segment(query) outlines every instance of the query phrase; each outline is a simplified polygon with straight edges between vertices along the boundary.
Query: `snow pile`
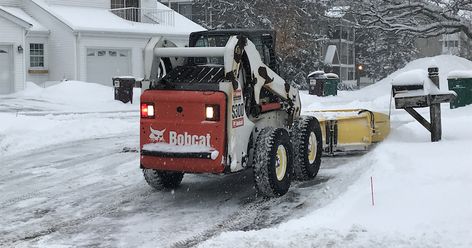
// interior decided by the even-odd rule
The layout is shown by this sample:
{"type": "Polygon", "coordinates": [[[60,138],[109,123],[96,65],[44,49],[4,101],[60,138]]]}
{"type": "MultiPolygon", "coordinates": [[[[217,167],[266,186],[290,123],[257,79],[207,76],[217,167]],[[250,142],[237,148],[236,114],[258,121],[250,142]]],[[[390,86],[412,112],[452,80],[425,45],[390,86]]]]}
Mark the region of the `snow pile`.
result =
{"type": "MultiPolygon", "coordinates": [[[[363,171],[353,184],[332,201],[320,208],[313,207],[309,214],[298,219],[294,219],[271,228],[254,231],[225,232],[201,244],[200,247],[227,247],[227,243],[234,247],[468,247],[472,247],[472,201],[469,196],[472,189],[472,172],[470,148],[472,144],[472,133],[469,128],[472,124],[472,106],[451,110],[443,104],[443,138],[441,142],[431,143],[429,132],[404,111],[393,110],[392,121],[392,131],[389,137],[361,159],[363,171]],[[372,176],[374,184],[374,205],[372,205],[370,181],[372,176]]],[[[425,69],[429,64],[429,59],[420,59],[409,64],[403,69],[375,85],[356,92],[343,93],[341,96],[324,98],[302,95],[302,101],[312,103],[305,111],[314,111],[318,106],[333,109],[346,106],[361,106],[378,107],[369,110],[388,110],[391,82],[400,73],[416,69],[425,69]]],[[[468,70],[472,69],[472,62],[452,56],[440,56],[435,59],[440,69],[442,84],[450,71],[460,68],[468,70]]],[[[355,167],[359,161],[353,161],[346,167],[355,167]]],[[[421,113],[426,116],[427,109],[421,109],[421,113]]],[[[333,191],[326,186],[326,192],[333,191]]]]}
{"type": "Polygon", "coordinates": [[[391,89],[393,80],[399,75],[405,72],[420,69],[426,71],[433,60],[439,69],[440,85],[440,91],[448,91],[448,83],[447,79],[450,72],[458,70],[467,71],[472,70],[472,61],[452,55],[441,55],[431,58],[424,58],[413,61],[409,63],[402,69],[390,75],[386,78],[372,85],[357,91],[338,91],[338,96],[318,97],[302,93],[301,96],[303,104],[303,108],[307,110],[327,110],[335,108],[348,109],[352,109],[365,108],[374,111],[388,113],[391,106],[391,89]]]}
{"type": "Polygon", "coordinates": [[[134,104],[125,104],[114,100],[113,88],[96,84],[74,81],[69,81],[45,88],[41,88],[33,83],[28,83],[25,90],[11,95],[1,96],[0,115],[0,154],[32,150],[43,147],[70,141],[114,135],[125,132],[138,134],[139,128],[139,89],[135,93],[134,104]]]}
{"type": "Polygon", "coordinates": [[[39,87],[35,83],[29,82],[24,90],[9,96],[15,99],[5,101],[6,105],[16,106],[19,112],[23,109],[33,108],[44,111],[48,110],[86,112],[115,111],[136,110],[139,102],[140,89],[135,88],[133,96],[133,105],[127,104],[114,100],[114,88],[98,84],[76,81],[66,81],[44,88],[39,87]],[[36,99],[32,102],[28,100],[36,99]],[[23,100],[26,102],[19,102],[23,100]]]}

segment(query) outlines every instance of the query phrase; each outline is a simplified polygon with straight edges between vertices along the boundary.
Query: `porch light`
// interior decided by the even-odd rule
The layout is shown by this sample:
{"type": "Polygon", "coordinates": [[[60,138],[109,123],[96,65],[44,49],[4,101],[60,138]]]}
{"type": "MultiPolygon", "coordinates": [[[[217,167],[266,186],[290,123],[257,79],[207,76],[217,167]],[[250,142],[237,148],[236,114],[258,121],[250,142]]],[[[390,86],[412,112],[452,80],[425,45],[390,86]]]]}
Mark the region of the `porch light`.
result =
{"type": "Polygon", "coordinates": [[[23,53],[24,50],[22,46],[20,45],[17,47],[18,53],[22,54],[20,53],[23,53]]]}

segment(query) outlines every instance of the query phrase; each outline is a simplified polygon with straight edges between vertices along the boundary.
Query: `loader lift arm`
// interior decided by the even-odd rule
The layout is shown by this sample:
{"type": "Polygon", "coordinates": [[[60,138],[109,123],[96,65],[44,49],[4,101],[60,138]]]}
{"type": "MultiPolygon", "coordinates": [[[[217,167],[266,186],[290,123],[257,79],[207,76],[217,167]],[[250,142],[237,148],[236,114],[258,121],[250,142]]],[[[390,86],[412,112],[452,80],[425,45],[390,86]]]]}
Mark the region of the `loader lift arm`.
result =
{"type": "Polygon", "coordinates": [[[297,88],[291,85],[282,78],[268,66],[264,63],[258,50],[253,42],[243,35],[232,35],[224,47],[187,47],[183,48],[171,47],[172,48],[162,46],[167,43],[161,39],[150,43],[146,49],[146,55],[152,50],[152,58],[149,56],[145,58],[146,78],[152,86],[159,82],[159,70],[164,57],[177,62],[171,66],[181,66],[186,64],[176,58],[187,58],[187,65],[194,65],[194,58],[203,57],[217,57],[223,59],[224,77],[223,79],[232,82],[233,90],[237,90],[239,73],[244,70],[246,74],[245,83],[243,89],[247,99],[246,106],[247,112],[255,116],[265,109],[262,105],[267,103],[261,101],[261,96],[268,96],[272,94],[281,100],[280,105],[292,118],[291,119],[298,117],[300,113],[300,100],[297,88]]]}

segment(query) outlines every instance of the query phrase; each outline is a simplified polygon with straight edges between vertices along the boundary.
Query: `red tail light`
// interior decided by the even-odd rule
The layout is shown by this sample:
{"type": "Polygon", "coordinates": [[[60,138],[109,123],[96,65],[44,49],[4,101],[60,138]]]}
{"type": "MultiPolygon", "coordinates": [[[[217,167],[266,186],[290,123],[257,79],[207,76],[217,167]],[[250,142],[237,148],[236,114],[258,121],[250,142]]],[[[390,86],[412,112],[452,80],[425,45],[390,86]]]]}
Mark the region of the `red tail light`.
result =
{"type": "Polygon", "coordinates": [[[154,118],[155,112],[154,105],[149,103],[142,103],[141,106],[141,118],[154,118]]]}

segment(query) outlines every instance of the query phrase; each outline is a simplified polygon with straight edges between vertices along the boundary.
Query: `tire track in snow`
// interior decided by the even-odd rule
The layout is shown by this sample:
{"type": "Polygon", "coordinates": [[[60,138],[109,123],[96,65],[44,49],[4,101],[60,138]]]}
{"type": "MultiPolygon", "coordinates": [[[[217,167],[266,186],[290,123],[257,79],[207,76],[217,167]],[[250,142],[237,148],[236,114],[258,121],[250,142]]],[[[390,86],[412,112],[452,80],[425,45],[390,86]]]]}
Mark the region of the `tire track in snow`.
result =
{"type": "MultiPolygon", "coordinates": [[[[28,154],[18,153],[7,156],[5,160],[5,164],[9,164],[9,167],[14,167],[18,164],[24,164],[26,161],[18,161],[18,157],[25,157],[30,161],[34,161],[41,157],[46,153],[51,152],[58,152],[70,150],[75,148],[78,146],[85,146],[98,141],[102,142],[106,142],[115,140],[119,141],[131,137],[130,135],[125,135],[122,134],[118,135],[113,135],[108,137],[92,138],[59,144],[26,152],[28,154]]],[[[120,144],[116,144],[109,148],[94,152],[85,157],[80,156],[58,162],[62,167],[66,167],[89,162],[109,157],[121,152],[123,150],[118,148],[120,144]]],[[[55,194],[51,194],[48,190],[58,187],[55,185],[48,186],[50,187],[43,188],[39,191],[32,192],[16,197],[4,200],[0,203],[0,209],[13,205],[19,202],[35,198],[45,197],[50,198],[54,198],[63,194],[63,192],[55,194]]],[[[70,180],[75,180],[85,176],[81,174],[67,179],[70,180]]],[[[4,180],[9,178],[7,176],[1,179],[4,180]]],[[[49,166],[49,164],[44,166],[49,166]]],[[[121,144],[125,145],[125,143],[121,144]]]]}
{"type": "Polygon", "coordinates": [[[189,247],[195,247],[204,242],[225,232],[257,230],[274,226],[302,213],[309,205],[310,211],[325,206],[343,192],[361,175],[364,170],[362,166],[369,167],[364,164],[358,163],[364,156],[350,156],[346,158],[325,158],[322,165],[329,168],[323,168],[319,176],[312,180],[308,181],[295,181],[287,194],[279,198],[267,199],[262,199],[255,197],[247,202],[238,210],[226,219],[202,232],[185,239],[173,243],[170,247],[174,248],[189,247]],[[339,166],[349,165],[352,166],[342,170],[339,174],[339,166]],[[313,197],[318,197],[324,201],[313,203],[313,197]],[[328,192],[333,185],[339,185],[333,192],[328,192]],[[333,170],[335,173],[326,173],[326,170],[333,170]],[[348,163],[343,163],[346,161],[351,161],[348,163]],[[355,166],[351,165],[355,162],[355,166]]]}
{"type": "MultiPolygon", "coordinates": [[[[255,196],[247,202],[238,210],[223,221],[211,227],[203,232],[186,239],[176,242],[170,246],[174,248],[187,247],[193,247],[224,232],[231,231],[241,231],[258,230],[279,224],[293,214],[290,210],[295,210],[304,205],[306,199],[292,189],[287,194],[280,198],[266,199],[258,198],[255,196]],[[287,205],[280,209],[271,209],[275,206],[279,206],[281,205],[287,205]]],[[[318,178],[314,184],[318,188],[322,188],[324,184],[328,179],[322,178],[318,178]]],[[[300,183],[296,182],[293,186],[296,188],[300,183]]]]}
{"type": "MultiPolygon", "coordinates": [[[[59,219],[54,219],[52,224],[50,220],[41,223],[39,230],[19,232],[16,229],[11,232],[3,231],[0,240],[1,246],[11,247],[19,242],[26,241],[31,241],[41,237],[49,235],[62,230],[73,228],[101,216],[111,216],[119,212],[122,205],[138,199],[145,198],[152,194],[152,190],[148,190],[140,194],[135,194],[141,190],[144,185],[135,185],[131,187],[127,187],[116,195],[104,198],[105,203],[112,198],[112,203],[103,205],[82,217],[54,222],[59,219]]],[[[27,153],[31,156],[24,155],[28,161],[34,161],[41,158],[44,153],[55,151],[54,152],[58,153],[64,152],[69,153],[74,150],[78,146],[82,146],[88,150],[97,147],[103,148],[91,153],[87,153],[86,156],[75,156],[69,159],[62,159],[57,162],[56,166],[68,168],[73,168],[74,165],[81,164],[102,160],[126,152],[124,148],[128,140],[135,137],[135,135],[123,134],[106,137],[93,138],[56,145],[46,148],[37,149],[27,153]],[[108,144],[112,144],[108,148],[102,146],[103,143],[108,144]]],[[[65,194],[69,195],[70,193],[77,194],[74,189],[70,190],[66,188],[54,194],[55,193],[50,191],[61,188],[56,185],[52,185],[35,192],[31,192],[18,197],[8,199],[0,203],[0,209],[6,209],[10,206],[29,199],[45,197],[47,202],[58,199],[65,194]]],[[[67,177],[66,181],[72,181],[80,179],[94,173],[98,170],[102,170],[116,163],[129,163],[129,157],[125,156],[126,160],[118,161],[111,159],[107,160],[107,164],[102,164],[98,167],[86,167],[85,173],[80,173],[76,174],[72,177],[67,177]]],[[[8,157],[6,161],[13,162],[18,157],[18,153],[8,157]]],[[[98,191],[93,195],[87,195],[84,197],[102,197],[102,191],[98,191]]],[[[96,187],[95,183],[93,184],[86,184],[81,188],[96,187]]],[[[73,200],[80,200],[80,199],[73,196],[73,200]]]]}
{"type": "MultiPolygon", "coordinates": [[[[30,192],[17,197],[4,200],[0,203],[0,209],[13,213],[17,210],[11,208],[12,205],[31,199],[40,199],[41,203],[34,206],[39,206],[56,201],[65,195],[76,195],[76,188],[65,187],[57,186],[63,184],[60,182],[79,182],[81,178],[94,174],[98,170],[105,169],[100,166],[98,167],[85,166],[95,161],[106,160],[112,161],[104,167],[109,167],[118,161],[111,159],[106,159],[123,152],[123,147],[130,139],[135,137],[128,134],[121,134],[107,137],[85,139],[77,141],[54,145],[47,148],[36,149],[25,154],[15,154],[8,157],[4,160],[12,167],[16,167],[20,168],[24,164],[33,164],[38,161],[45,160],[41,158],[45,153],[52,152],[59,154],[65,152],[67,156],[79,146],[87,148],[92,147],[92,152],[87,152],[86,156],[73,156],[69,159],[60,159],[48,164],[45,166],[58,167],[67,170],[69,167],[74,169],[71,176],[59,177],[54,177],[54,184],[47,183],[41,188],[37,190],[33,188],[27,189],[30,192]],[[108,147],[100,147],[103,149],[93,149],[95,146],[103,144],[112,144],[108,147]],[[78,169],[73,167],[80,164],[84,165],[78,169]],[[18,157],[25,157],[20,161],[16,161],[18,157]],[[55,178],[61,178],[56,182],[55,178]]],[[[18,230],[9,231],[1,230],[0,244],[4,245],[22,240],[27,241],[56,232],[62,226],[73,225],[78,221],[69,221],[58,224],[50,225],[37,231],[18,234],[18,230]],[[12,238],[12,234],[16,236],[12,238]]],[[[3,181],[10,182],[20,183],[17,178],[23,178],[17,175],[12,178],[2,178],[3,181]]],[[[122,158],[124,162],[129,162],[129,155],[122,158]]],[[[16,218],[8,221],[14,222],[23,221],[16,218]]],[[[94,215],[89,215],[83,220],[92,219],[94,215]]],[[[88,188],[91,186],[86,183],[82,188],[88,188]]],[[[95,214],[97,216],[102,215],[103,211],[95,214]]],[[[127,198],[122,201],[126,202],[127,198]]]]}
{"type": "Polygon", "coordinates": [[[39,230],[31,232],[25,232],[20,234],[16,234],[16,237],[7,239],[0,238],[0,244],[10,246],[10,243],[13,247],[17,242],[29,241],[61,231],[65,231],[72,228],[75,228],[81,225],[98,217],[103,217],[112,216],[119,213],[121,211],[121,207],[125,204],[140,199],[148,197],[154,193],[151,188],[142,193],[136,194],[143,186],[136,186],[128,189],[124,192],[120,193],[118,197],[120,200],[111,204],[107,204],[101,207],[93,212],[82,217],[50,224],[45,225],[39,230]]]}

